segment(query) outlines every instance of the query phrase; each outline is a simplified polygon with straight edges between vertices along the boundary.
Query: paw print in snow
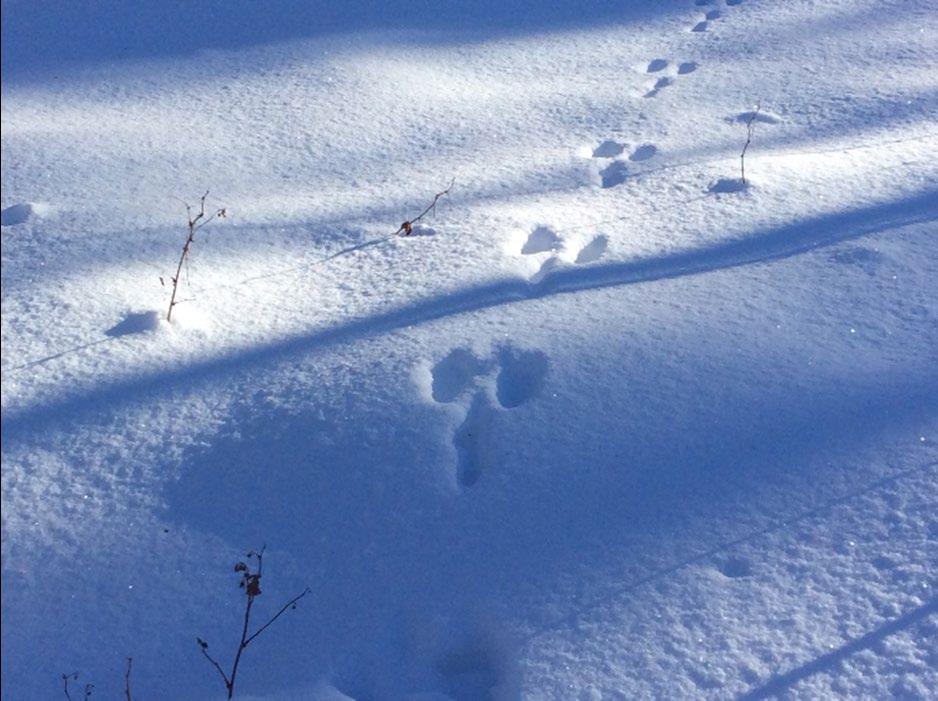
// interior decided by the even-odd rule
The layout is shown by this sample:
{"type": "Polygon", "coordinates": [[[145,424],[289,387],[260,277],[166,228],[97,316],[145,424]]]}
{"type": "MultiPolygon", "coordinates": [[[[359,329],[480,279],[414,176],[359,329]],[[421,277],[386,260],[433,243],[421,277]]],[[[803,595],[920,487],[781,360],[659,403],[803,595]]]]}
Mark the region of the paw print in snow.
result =
{"type": "Polygon", "coordinates": [[[461,487],[470,488],[476,485],[486,472],[495,467],[498,461],[498,447],[493,435],[501,411],[520,408],[540,394],[548,371],[548,357],[540,350],[524,350],[506,345],[498,348],[491,357],[479,357],[464,348],[455,348],[431,368],[431,394],[433,401],[439,404],[456,404],[464,409],[465,417],[453,433],[452,442],[457,454],[456,480],[461,487]]]}

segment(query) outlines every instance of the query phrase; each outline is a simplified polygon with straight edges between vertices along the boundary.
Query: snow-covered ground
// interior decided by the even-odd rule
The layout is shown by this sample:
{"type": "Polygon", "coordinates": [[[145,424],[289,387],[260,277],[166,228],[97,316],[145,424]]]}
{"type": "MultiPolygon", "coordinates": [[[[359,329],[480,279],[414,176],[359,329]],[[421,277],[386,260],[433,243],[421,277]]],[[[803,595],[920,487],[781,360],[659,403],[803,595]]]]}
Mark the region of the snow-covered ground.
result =
{"type": "Polygon", "coordinates": [[[3,697],[13,699],[62,698],[62,673],[80,671],[72,695],[91,681],[96,699],[123,697],[125,659],[132,656],[134,699],[223,699],[223,682],[199,652],[196,635],[227,665],[237,643],[244,599],[231,566],[248,550],[267,544],[257,623],[306,586],[313,591],[245,651],[235,696],[262,699],[830,699],[929,699],[938,689],[938,12],[932,0],[465,1],[220,2],[3,0],[2,173],[3,697]],[[185,232],[185,208],[207,189],[208,205],[228,212],[197,235],[172,323],[162,321],[185,232]],[[453,189],[410,237],[390,236],[453,180],[453,189]],[[744,189],[738,187],[740,153],[752,118],[744,189]]]}

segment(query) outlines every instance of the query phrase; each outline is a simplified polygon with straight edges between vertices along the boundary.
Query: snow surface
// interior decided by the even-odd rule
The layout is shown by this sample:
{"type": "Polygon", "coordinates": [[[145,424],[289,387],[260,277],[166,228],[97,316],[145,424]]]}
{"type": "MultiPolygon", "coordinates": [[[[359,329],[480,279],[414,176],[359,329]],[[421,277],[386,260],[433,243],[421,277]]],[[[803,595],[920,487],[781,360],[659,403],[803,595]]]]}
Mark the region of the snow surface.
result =
{"type": "Polygon", "coordinates": [[[61,698],[62,673],[77,671],[101,699],[122,696],[125,657],[133,656],[135,699],[222,699],[222,682],[197,650],[198,635],[227,663],[237,641],[243,596],[231,567],[249,549],[268,544],[258,622],[308,584],[313,592],[247,649],[236,696],[257,699],[623,699],[682,698],[929,699],[938,687],[938,14],[930,0],[465,1],[161,2],[3,0],[2,177],[3,696],[10,699],[61,698]],[[197,236],[172,324],[163,319],[185,229],[185,207],[207,190],[209,206],[229,211],[197,236]],[[456,185],[412,238],[389,236],[453,180],[456,185]],[[742,188],[738,156],[758,104],[742,188]]]}

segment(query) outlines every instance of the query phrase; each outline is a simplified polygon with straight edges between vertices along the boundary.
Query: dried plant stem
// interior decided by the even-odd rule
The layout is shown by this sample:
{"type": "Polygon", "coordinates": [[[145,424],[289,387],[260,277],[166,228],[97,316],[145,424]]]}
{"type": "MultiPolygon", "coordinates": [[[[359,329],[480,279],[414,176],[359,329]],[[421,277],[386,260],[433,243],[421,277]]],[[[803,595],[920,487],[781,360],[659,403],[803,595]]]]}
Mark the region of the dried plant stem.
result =
{"type": "Polygon", "coordinates": [[[125,695],[126,701],[132,701],[132,696],[131,692],[130,679],[131,677],[133,658],[128,656],[127,661],[127,666],[125,674],[125,695]]]}
{"type": "Polygon", "coordinates": [[[78,676],[78,672],[73,672],[75,673],[67,674],[63,673],[61,676],[63,681],[64,689],[64,693],[68,701],[72,701],[72,698],[69,692],[69,679],[73,679],[77,680],[78,676]]]}
{"type": "Polygon", "coordinates": [[[188,234],[182,250],[175,275],[171,278],[172,284],[172,293],[167,313],[166,320],[171,321],[172,314],[174,307],[177,303],[176,298],[182,270],[188,259],[189,253],[197,231],[217,218],[224,218],[226,214],[226,209],[220,209],[209,215],[205,211],[205,202],[209,193],[207,190],[200,199],[199,212],[193,217],[193,207],[186,203],[187,222],[188,234]]]}
{"type": "Polygon", "coordinates": [[[449,194],[455,182],[453,178],[447,188],[435,195],[431,203],[417,216],[410,220],[406,220],[392,236],[402,235],[407,236],[413,232],[413,226],[429,213],[433,212],[439,200],[443,197],[449,194]]]}
{"type": "Polygon", "coordinates": [[[746,125],[747,129],[747,139],[745,143],[740,156],[741,164],[741,181],[744,186],[746,184],[745,169],[745,158],[746,152],[752,141],[754,129],[754,123],[758,116],[761,109],[761,102],[756,104],[755,110],[750,115],[746,125]]]}
{"type": "Polygon", "coordinates": [[[308,587],[284,604],[276,614],[254,632],[249,634],[251,617],[254,601],[261,593],[260,584],[262,570],[264,547],[259,550],[248,553],[248,558],[253,558],[257,560],[257,567],[253,571],[243,562],[239,562],[235,567],[235,571],[243,573],[240,586],[246,590],[246,600],[240,641],[229,673],[226,673],[220,663],[207,652],[208,645],[203,639],[197,638],[203,655],[217,671],[223,680],[228,693],[227,699],[233,698],[236,679],[243,653],[247,648],[259,635],[276,621],[287,610],[294,607],[298,601],[311,592],[308,587]]]}

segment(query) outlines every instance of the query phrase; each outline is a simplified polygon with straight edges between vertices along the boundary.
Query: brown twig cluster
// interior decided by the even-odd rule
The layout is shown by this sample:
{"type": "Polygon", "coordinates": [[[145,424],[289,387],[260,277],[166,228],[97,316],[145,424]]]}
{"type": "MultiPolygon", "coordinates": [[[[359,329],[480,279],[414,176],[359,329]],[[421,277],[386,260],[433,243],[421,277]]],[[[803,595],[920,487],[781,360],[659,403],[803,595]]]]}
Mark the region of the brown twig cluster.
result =
{"type": "Polygon", "coordinates": [[[241,636],[230,671],[226,673],[220,663],[208,653],[208,644],[201,638],[196,638],[202,653],[218,672],[224,683],[228,693],[227,698],[231,699],[234,692],[236,678],[243,653],[251,643],[289,609],[295,609],[297,602],[311,591],[308,587],[287,602],[265,623],[252,633],[249,633],[251,615],[255,599],[261,595],[260,584],[262,573],[264,546],[258,551],[247,552],[247,562],[241,561],[235,564],[234,571],[240,575],[239,587],[244,590],[246,597],[241,636]],[[257,561],[254,569],[249,563],[253,560],[257,561]]]}
{"type": "Polygon", "coordinates": [[[745,158],[746,152],[752,141],[754,129],[754,124],[758,116],[761,109],[761,102],[759,102],[751,114],[746,124],[747,132],[747,138],[742,150],[740,157],[741,163],[741,182],[744,186],[746,183],[745,170],[745,158]]]}
{"type": "MultiPolygon", "coordinates": [[[[63,673],[61,676],[63,681],[64,693],[68,701],[73,701],[70,694],[69,685],[69,680],[77,681],[79,676],[79,672],[75,672],[67,674],[63,673]]],[[[83,701],[90,699],[94,685],[90,683],[86,683],[84,687],[84,692],[82,697],[83,701]]]]}
{"type": "MultiPolygon", "coordinates": [[[[178,287],[183,266],[186,262],[197,231],[217,218],[226,218],[226,208],[219,209],[210,214],[206,214],[205,207],[206,199],[209,194],[207,190],[200,200],[198,213],[193,215],[194,207],[184,202],[186,209],[188,234],[184,244],[175,275],[170,278],[172,283],[172,293],[166,317],[167,321],[171,321],[172,314],[174,307],[178,303],[176,299],[178,287]]],[[[164,283],[161,276],[160,281],[164,283]]]]}
{"type": "MultiPolygon", "coordinates": [[[[125,695],[126,701],[132,701],[130,681],[131,675],[133,658],[127,657],[127,666],[124,678],[125,680],[125,695]]],[[[79,676],[79,672],[74,672],[69,674],[62,674],[61,677],[63,681],[64,693],[68,701],[73,701],[70,693],[69,684],[69,680],[77,681],[79,676]]],[[[94,685],[88,682],[84,687],[82,699],[86,701],[91,697],[94,685]]]]}
{"type": "Polygon", "coordinates": [[[410,236],[413,232],[413,226],[428,214],[434,212],[438,201],[443,197],[449,194],[455,182],[453,178],[447,188],[435,195],[431,203],[417,216],[412,219],[404,221],[396,232],[391,236],[410,236]]]}

